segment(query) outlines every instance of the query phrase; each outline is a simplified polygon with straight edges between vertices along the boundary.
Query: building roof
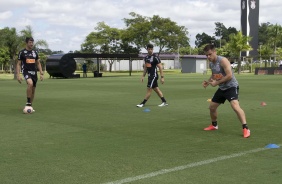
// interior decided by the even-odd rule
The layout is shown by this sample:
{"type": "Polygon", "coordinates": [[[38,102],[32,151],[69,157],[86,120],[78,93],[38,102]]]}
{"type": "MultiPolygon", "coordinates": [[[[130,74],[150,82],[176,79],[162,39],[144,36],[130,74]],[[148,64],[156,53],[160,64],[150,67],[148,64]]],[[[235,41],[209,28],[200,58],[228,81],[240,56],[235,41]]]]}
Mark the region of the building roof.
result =
{"type": "MultiPolygon", "coordinates": [[[[160,59],[163,59],[168,60],[170,59],[175,60],[173,59],[178,58],[178,54],[177,53],[173,53],[167,54],[168,53],[162,54],[163,53],[159,54],[160,59]]],[[[179,58],[190,58],[203,59],[207,59],[206,55],[179,55],[179,58]]],[[[139,57],[144,57],[148,54],[146,53],[141,53],[140,52],[139,57]]]]}

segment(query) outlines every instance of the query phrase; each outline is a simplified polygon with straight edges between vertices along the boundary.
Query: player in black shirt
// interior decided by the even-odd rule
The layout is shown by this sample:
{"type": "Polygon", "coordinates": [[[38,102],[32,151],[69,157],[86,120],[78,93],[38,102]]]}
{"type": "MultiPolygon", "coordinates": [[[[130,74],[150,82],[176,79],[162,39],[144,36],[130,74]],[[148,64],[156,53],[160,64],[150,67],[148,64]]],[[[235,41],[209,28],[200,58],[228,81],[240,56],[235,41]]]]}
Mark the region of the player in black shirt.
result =
{"type": "Polygon", "coordinates": [[[39,70],[40,74],[40,79],[42,82],[44,73],[43,73],[41,65],[39,61],[39,57],[37,51],[33,50],[34,40],[32,37],[27,37],[25,41],[26,41],[26,48],[20,51],[18,55],[17,70],[17,79],[20,84],[22,82],[22,78],[20,74],[22,70],[22,72],[27,84],[27,88],[26,92],[27,96],[27,101],[26,106],[32,106],[32,103],[34,99],[36,86],[37,80],[38,80],[37,75],[37,70],[39,70]]]}
{"type": "Polygon", "coordinates": [[[153,89],[161,99],[163,101],[162,102],[159,106],[161,107],[166,106],[168,105],[161,91],[158,86],[157,79],[158,81],[158,75],[157,68],[159,68],[161,78],[161,82],[163,85],[164,81],[164,76],[162,68],[161,61],[157,55],[153,54],[153,46],[152,44],[148,44],[147,47],[148,54],[144,59],[144,69],[143,74],[141,78],[141,82],[143,82],[147,72],[148,74],[147,92],[144,99],[141,103],[136,106],[139,107],[143,107],[147,101],[150,97],[152,92],[153,89]]]}

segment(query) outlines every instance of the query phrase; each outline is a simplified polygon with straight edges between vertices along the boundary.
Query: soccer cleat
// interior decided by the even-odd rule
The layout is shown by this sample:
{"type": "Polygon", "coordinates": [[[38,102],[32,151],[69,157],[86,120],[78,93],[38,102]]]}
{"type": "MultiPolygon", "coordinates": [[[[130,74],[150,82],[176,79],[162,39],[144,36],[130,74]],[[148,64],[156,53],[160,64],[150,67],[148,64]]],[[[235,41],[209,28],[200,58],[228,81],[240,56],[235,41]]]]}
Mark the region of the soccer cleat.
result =
{"type": "Polygon", "coordinates": [[[160,107],[167,106],[169,105],[165,102],[161,103],[163,104],[157,105],[160,107]]]}
{"type": "Polygon", "coordinates": [[[142,104],[135,105],[138,107],[143,107],[145,105],[141,103],[142,104]]]}
{"type": "Polygon", "coordinates": [[[212,124],[207,127],[203,129],[205,130],[208,131],[214,130],[218,130],[218,126],[213,126],[212,124]]]}
{"type": "Polygon", "coordinates": [[[250,130],[246,128],[244,128],[243,131],[243,137],[246,138],[250,137],[250,130]]]}

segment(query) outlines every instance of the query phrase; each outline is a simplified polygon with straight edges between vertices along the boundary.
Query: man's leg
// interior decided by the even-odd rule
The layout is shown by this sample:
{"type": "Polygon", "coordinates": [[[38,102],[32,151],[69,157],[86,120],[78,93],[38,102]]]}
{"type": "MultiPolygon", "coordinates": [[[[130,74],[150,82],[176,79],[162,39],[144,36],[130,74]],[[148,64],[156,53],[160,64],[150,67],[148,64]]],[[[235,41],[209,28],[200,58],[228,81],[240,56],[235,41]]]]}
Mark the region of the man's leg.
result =
{"type": "Polygon", "coordinates": [[[211,130],[216,130],[218,129],[217,122],[217,109],[220,104],[221,103],[210,102],[209,111],[210,109],[210,113],[211,123],[212,121],[211,125],[210,125],[207,127],[203,129],[208,131],[211,130]]]}
{"type": "Polygon", "coordinates": [[[212,122],[216,122],[217,121],[217,117],[218,113],[217,115],[217,109],[220,104],[219,103],[211,102],[209,107],[211,120],[212,122]]]}
{"type": "Polygon", "coordinates": [[[156,87],[153,89],[157,94],[161,99],[163,96],[163,95],[161,91],[158,87],[156,87]]]}
{"type": "Polygon", "coordinates": [[[240,107],[239,102],[238,100],[233,100],[231,101],[230,102],[231,106],[233,110],[234,110],[237,115],[238,118],[242,125],[243,130],[243,134],[244,138],[246,138],[250,137],[250,131],[247,125],[246,118],[245,114],[242,108],[240,107]]]}
{"type": "Polygon", "coordinates": [[[225,99],[223,91],[218,88],[214,95],[213,96],[213,97],[210,103],[209,108],[210,112],[211,124],[207,127],[203,129],[205,130],[216,130],[218,129],[217,120],[217,108],[218,108],[220,104],[224,103],[226,99],[225,99]]]}
{"type": "Polygon", "coordinates": [[[30,105],[31,106],[33,98],[33,82],[31,78],[27,78],[29,79],[26,79],[27,85],[26,96],[27,94],[27,104],[25,105],[30,105]]]}
{"type": "Polygon", "coordinates": [[[235,112],[236,113],[238,118],[242,124],[242,125],[245,124],[246,124],[246,119],[245,114],[242,108],[240,107],[239,102],[238,100],[232,100],[230,103],[232,108],[235,112]]]}
{"type": "Polygon", "coordinates": [[[31,98],[31,102],[32,104],[35,96],[35,91],[36,87],[32,87],[32,93],[31,98]]]}
{"type": "Polygon", "coordinates": [[[162,104],[158,105],[161,106],[159,107],[166,106],[168,105],[165,99],[161,90],[157,87],[153,88],[154,90],[161,99],[162,100],[162,104]]]}
{"type": "Polygon", "coordinates": [[[147,91],[144,99],[141,103],[136,106],[138,107],[143,107],[147,101],[150,97],[152,92],[152,88],[147,88],[147,91]]]}
{"type": "Polygon", "coordinates": [[[144,99],[148,100],[150,97],[152,92],[152,88],[147,88],[147,91],[144,99]]]}

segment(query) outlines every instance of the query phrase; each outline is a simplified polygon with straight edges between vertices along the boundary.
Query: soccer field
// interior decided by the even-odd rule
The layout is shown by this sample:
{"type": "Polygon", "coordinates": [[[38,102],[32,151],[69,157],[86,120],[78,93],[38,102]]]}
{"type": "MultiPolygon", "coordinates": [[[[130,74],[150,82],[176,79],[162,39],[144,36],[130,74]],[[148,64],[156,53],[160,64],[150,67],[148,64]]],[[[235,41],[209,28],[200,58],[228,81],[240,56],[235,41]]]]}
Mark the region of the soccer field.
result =
{"type": "Polygon", "coordinates": [[[0,183],[7,184],[75,184],[126,183],[139,184],[212,184],[240,183],[273,184],[281,183],[282,177],[282,149],[266,149],[265,145],[272,144],[282,146],[281,102],[282,98],[282,76],[265,76],[249,74],[236,75],[240,85],[240,104],[246,114],[248,124],[251,131],[251,137],[247,139],[242,138],[242,128],[240,123],[228,102],[219,107],[219,130],[207,132],[202,129],[210,124],[207,98],[211,98],[217,88],[209,87],[205,90],[201,85],[202,81],[208,78],[208,75],[194,74],[166,73],[164,85],[159,85],[169,105],[165,107],[158,107],[161,101],[154,92],[144,108],[137,108],[136,105],[142,101],[146,92],[146,82],[140,83],[140,77],[141,73],[130,76],[126,74],[105,74],[100,78],[56,79],[47,79],[37,84],[36,96],[33,106],[36,112],[30,115],[23,114],[22,110],[26,101],[26,84],[19,84],[8,76],[0,75],[0,91],[1,103],[0,110],[0,183]],[[267,106],[261,106],[260,102],[265,102],[267,106]],[[145,113],[143,109],[151,109],[145,113]]]}

